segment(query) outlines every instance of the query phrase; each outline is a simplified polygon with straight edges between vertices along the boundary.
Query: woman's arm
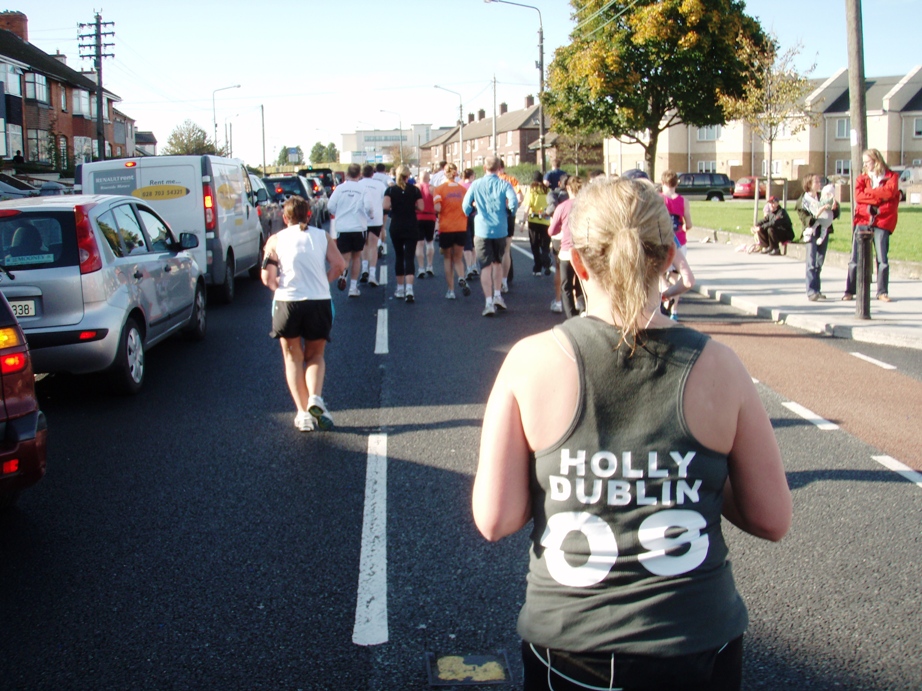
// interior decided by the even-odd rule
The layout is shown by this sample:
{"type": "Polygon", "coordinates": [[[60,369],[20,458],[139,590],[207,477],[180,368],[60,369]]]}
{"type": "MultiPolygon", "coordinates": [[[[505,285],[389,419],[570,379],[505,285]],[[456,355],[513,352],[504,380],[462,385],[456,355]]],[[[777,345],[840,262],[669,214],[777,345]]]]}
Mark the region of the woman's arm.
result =
{"type": "Polygon", "coordinates": [[[680,252],[676,251],[673,261],[673,265],[679,273],[680,277],[678,281],[667,288],[662,294],[662,299],[667,300],[682,294],[691,289],[695,283],[694,275],[684,255],[680,252]]]}
{"type": "Polygon", "coordinates": [[[339,250],[335,241],[328,237],[327,241],[326,260],[329,266],[327,273],[328,282],[334,281],[342,274],[346,267],[345,261],[339,250]]]}
{"type": "Polygon", "coordinates": [[[265,244],[263,253],[264,259],[260,274],[262,283],[268,288],[273,291],[278,288],[279,268],[277,263],[278,259],[276,252],[277,236],[272,234],[265,244]]]}
{"type": "Polygon", "coordinates": [[[684,209],[683,217],[686,231],[690,230],[693,228],[691,215],[690,210],[690,203],[688,199],[683,197],[684,209]]]}
{"type": "Polygon", "coordinates": [[[519,406],[507,380],[510,373],[514,348],[507,358],[497,378],[486,407],[482,432],[479,462],[473,489],[472,507],[475,524],[486,539],[496,541],[521,529],[531,518],[531,501],[529,487],[530,452],[525,436],[519,406]]]}

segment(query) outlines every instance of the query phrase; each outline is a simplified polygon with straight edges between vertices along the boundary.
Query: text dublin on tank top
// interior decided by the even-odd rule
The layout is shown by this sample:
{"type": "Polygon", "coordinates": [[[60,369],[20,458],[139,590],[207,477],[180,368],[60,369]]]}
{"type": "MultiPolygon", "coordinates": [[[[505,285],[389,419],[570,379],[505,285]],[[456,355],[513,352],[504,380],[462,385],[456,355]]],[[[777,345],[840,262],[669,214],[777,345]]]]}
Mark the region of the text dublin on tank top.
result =
{"type": "Polygon", "coordinates": [[[727,477],[727,456],[704,447],[689,433],[683,412],[683,393],[687,376],[709,337],[684,327],[648,330],[632,356],[625,344],[618,347],[621,331],[595,318],[569,319],[560,328],[573,344],[579,370],[580,394],[576,416],[560,442],[536,454],[530,483],[534,520],[526,598],[517,628],[523,639],[542,647],[577,652],[616,652],[668,656],[700,652],[718,647],[742,634],[749,623],[745,606],[735,587],[720,524],[723,487],[727,477]]]}

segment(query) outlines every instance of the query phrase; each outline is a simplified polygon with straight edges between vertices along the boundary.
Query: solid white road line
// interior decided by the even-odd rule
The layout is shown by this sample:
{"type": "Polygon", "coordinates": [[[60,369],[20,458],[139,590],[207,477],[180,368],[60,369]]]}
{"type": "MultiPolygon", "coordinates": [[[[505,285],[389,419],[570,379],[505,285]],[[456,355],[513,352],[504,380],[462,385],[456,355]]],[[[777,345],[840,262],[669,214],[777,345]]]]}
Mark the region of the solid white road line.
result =
{"type": "Polygon", "coordinates": [[[875,359],[862,354],[858,352],[851,352],[850,354],[855,357],[875,365],[881,368],[889,370],[893,370],[898,369],[894,366],[889,364],[875,359]]]}
{"type": "Polygon", "coordinates": [[[389,350],[388,339],[388,309],[379,309],[378,314],[376,336],[375,347],[374,354],[388,354],[389,350]]]}
{"type": "Polygon", "coordinates": [[[885,467],[901,475],[911,482],[922,488],[922,474],[912,469],[889,456],[884,455],[882,456],[872,456],[873,459],[885,467]]]}
{"type": "Polygon", "coordinates": [[[382,644],[388,642],[387,585],[386,504],[387,468],[387,434],[374,434],[369,436],[366,477],[365,500],[356,613],[353,634],[353,643],[365,646],[382,644]]]}
{"type": "Polygon", "coordinates": [[[386,289],[387,285],[387,265],[379,265],[379,278],[378,276],[379,285],[386,289]]]}
{"type": "Polygon", "coordinates": [[[837,430],[839,426],[820,417],[808,409],[794,402],[783,402],[782,404],[790,410],[801,417],[817,426],[820,430],[837,430]]]}

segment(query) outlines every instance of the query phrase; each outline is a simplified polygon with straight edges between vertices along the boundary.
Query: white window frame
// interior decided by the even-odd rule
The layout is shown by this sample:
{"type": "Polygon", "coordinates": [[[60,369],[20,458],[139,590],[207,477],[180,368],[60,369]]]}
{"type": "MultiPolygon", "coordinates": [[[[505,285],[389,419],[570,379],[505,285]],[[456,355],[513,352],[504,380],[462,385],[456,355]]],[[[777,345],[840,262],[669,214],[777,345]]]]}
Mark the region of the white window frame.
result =
{"type": "Polygon", "coordinates": [[[34,72],[25,72],[26,90],[25,98],[44,103],[50,103],[50,86],[45,75],[34,72]]]}
{"type": "Polygon", "coordinates": [[[711,125],[713,126],[699,127],[697,130],[697,141],[716,141],[720,139],[722,132],[722,127],[719,125],[711,125]]]}
{"type": "Polygon", "coordinates": [[[65,86],[61,83],[60,94],[60,108],[62,112],[67,112],[68,109],[67,104],[67,90],[65,86]]]}
{"type": "Polygon", "coordinates": [[[922,138],[922,117],[915,117],[913,123],[913,138],[922,138]]]}
{"type": "Polygon", "coordinates": [[[73,138],[74,164],[92,162],[93,141],[91,137],[75,136],[73,138]]]}
{"type": "Polygon", "coordinates": [[[47,163],[51,162],[51,160],[48,143],[49,131],[41,129],[27,129],[27,141],[29,160],[34,162],[47,163]]]}
{"type": "Polygon", "coordinates": [[[697,161],[697,173],[717,173],[717,161],[697,161]]]}
{"type": "MultiPolygon", "coordinates": [[[[781,159],[772,159],[772,175],[775,176],[781,175],[782,163],[781,159]]],[[[767,176],[767,167],[768,163],[767,159],[763,159],[761,165],[761,176],[767,176]]]]}
{"type": "Polygon", "coordinates": [[[4,91],[6,95],[22,97],[22,79],[21,81],[22,70],[15,66],[4,63],[0,65],[0,81],[4,81],[4,91]]]}
{"type": "Polygon", "coordinates": [[[12,155],[16,150],[25,151],[22,125],[7,123],[7,138],[9,145],[8,152],[12,155]]]}
{"type": "Polygon", "coordinates": [[[851,159],[835,159],[835,175],[841,175],[846,176],[850,174],[850,169],[851,159]]]}
{"type": "Polygon", "coordinates": [[[508,131],[506,134],[506,145],[511,147],[512,143],[512,131],[508,131]]]}
{"type": "Polygon", "coordinates": [[[74,89],[72,92],[72,102],[73,106],[72,110],[72,114],[76,116],[90,117],[90,96],[88,91],[79,89],[74,89]]]}
{"type": "Polygon", "coordinates": [[[850,139],[850,118],[846,117],[847,118],[838,118],[836,121],[836,126],[835,139],[850,139]]]}

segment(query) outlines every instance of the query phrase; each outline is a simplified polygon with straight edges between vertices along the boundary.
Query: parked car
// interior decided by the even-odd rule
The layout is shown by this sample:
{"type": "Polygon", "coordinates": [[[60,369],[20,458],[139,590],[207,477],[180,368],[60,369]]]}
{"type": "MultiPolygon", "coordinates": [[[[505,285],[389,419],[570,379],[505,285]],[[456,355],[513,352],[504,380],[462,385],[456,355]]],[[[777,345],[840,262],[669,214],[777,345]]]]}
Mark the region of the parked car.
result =
{"type": "Polygon", "coordinates": [[[290,196],[299,195],[309,201],[311,208],[311,222],[318,227],[322,227],[324,206],[313,192],[313,187],[305,177],[295,174],[280,174],[262,178],[276,203],[283,204],[290,196]]]}
{"type": "Polygon", "coordinates": [[[755,195],[756,181],[759,180],[758,191],[759,199],[764,200],[766,197],[766,187],[765,182],[760,180],[754,176],[744,176],[736,181],[733,192],[733,198],[744,198],[753,199],[755,195]]]}
{"type": "Polygon", "coordinates": [[[705,199],[709,201],[724,201],[725,198],[733,196],[735,185],[727,175],[714,173],[684,173],[679,175],[679,181],[676,189],[677,193],[690,199],[705,199]]]}
{"type": "Polygon", "coordinates": [[[922,166],[909,166],[900,171],[899,185],[901,202],[907,200],[907,193],[910,187],[922,185],[922,166]]]}
{"type": "Polygon", "coordinates": [[[263,236],[260,244],[261,248],[272,233],[276,224],[281,222],[281,212],[278,204],[271,199],[269,192],[262,180],[257,176],[253,174],[249,174],[250,183],[253,191],[254,199],[256,202],[257,212],[261,223],[263,236]]]}
{"type": "Polygon", "coordinates": [[[0,200],[4,200],[24,198],[30,197],[38,195],[38,191],[33,188],[25,189],[15,186],[7,182],[0,180],[0,200]]]}
{"type": "Polygon", "coordinates": [[[311,182],[314,194],[317,201],[317,208],[320,215],[320,224],[327,223],[330,219],[328,208],[329,197],[320,177],[311,177],[307,179],[311,182]]]}
{"type": "Polygon", "coordinates": [[[47,427],[45,416],[41,411],[35,393],[35,381],[29,348],[25,337],[8,301],[0,293],[0,430],[0,512],[14,506],[22,490],[35,484],[45,475],[47,427]]]}
{"type": "Polygon", "coordinates": [[[199,246],[197,234],[183,231],[177,240],[169,226],[150,204],[134,197],[102,195],[40,197],[0,203],[0,255],[5,278],[0,287],[20,321],[27,340],[35,372],[106,373],[116,391],[133,394],[141,389],[146,371],[145,351],[175,333],[184,332],[192,341],[204,339],[206,328],[205,279],[191,251],[199,246]]]}
{"type": "Polygon", "coordinates": [[[167,155],[124,159],[114,159],[83,164],[76,169],[76,182],[84,194],[107,194],[130,195],[148,202],[175,230],[196,233],[199,243],[192,253],[203,273],[207,285],[212,286],[218,301],[231,304],[235,295],[235,278],[247,272],[254,278],[259,278],[262,230],[248,175],[240,160],[210,155],[167,155]]]}

